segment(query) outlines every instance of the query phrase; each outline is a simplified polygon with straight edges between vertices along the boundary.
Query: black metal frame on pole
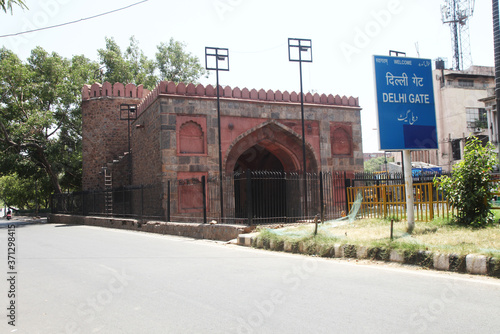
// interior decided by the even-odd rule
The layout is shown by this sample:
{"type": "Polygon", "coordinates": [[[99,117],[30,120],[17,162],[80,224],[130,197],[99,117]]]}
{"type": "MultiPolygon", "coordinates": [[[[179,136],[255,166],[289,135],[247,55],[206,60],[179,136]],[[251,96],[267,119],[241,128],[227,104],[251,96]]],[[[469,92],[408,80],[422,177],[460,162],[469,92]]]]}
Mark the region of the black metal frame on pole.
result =
{"type": "Polygon", "coordinates": [[[219,164],[220,202],[220,215],[221,223],[224,216],[223,184],[222,163],[221,135],[220,105],[220,96],[219,75],[219,71],[229,71],[229,52],[227,48],[209,47],[205,47],[205,64],[207,70],[216,70],[216,81],[217,109],[218,131],[219,164]],[[227,65],[222,67],[219,65],[219,61],[223,62],[222,65],[227,65]],[[215,60],[215,68],[213,63],[210,63],[210,60],[215,60]]]}
{"type": "Polygon", "coordinates": [[[130,121],[137,120],[137,104],[120,104],[120,120],[127,120],[127,124],[128,146],[128,151],[129,173],[129,185],[132,185],[132,159],[131,148],[130,121]]]}
{"type": "Polygon", "coordinates": [[[302,68],[302,62],[312,62],[312,40],[310,39],[288,38],[288,49],[289,61],[294,62],[299,62],[300,84],[301,108],[302,139],[303,149],[303,172],[304,198],[305,204],[304,209],[304,213],[307,218],[308,215],[308,206],[307,179],[306,150],[305,132],[304,101],[303,87],[302,68]],[[303,53],[307,56],[303,59],[303,53]]]}

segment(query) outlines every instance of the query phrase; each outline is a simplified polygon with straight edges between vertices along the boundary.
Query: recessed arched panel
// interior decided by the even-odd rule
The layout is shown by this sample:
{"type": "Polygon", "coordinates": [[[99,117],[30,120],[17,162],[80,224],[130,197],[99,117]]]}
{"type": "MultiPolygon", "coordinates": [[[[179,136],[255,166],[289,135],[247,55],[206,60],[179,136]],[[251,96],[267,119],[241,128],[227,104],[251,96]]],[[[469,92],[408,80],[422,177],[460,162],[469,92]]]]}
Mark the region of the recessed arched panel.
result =
{"type": "Polygon", "coordinates": [[[189,121],[180,126],[179,132],[179,154],[205,154],[205,135],[203,131],[201,126],[197,123],[193,121],[189,121]]]}
{"type": "Polygon", "coordinates": [[[330,133],[331,137],[331,148],[333,156],[352,156],[353,151],[352,138],[352,130],[349,124],[332,124],[330,133]]]}

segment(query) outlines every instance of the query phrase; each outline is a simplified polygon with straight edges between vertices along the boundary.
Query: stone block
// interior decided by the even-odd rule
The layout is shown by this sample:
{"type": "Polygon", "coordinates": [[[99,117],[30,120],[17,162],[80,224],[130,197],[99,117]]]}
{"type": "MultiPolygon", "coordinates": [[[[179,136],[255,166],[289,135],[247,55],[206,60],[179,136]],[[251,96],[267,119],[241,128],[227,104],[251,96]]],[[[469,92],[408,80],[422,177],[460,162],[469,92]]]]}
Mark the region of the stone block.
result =
{"type": "Polygon", "coordinates": [[[299,253],[304,254],[307,252],[307,247],[305,242],[301,241],[298,245],[299,249],[299,253]]]}
{"type": "Polygon", "coordinates": [[[335,244],[334,247],[334,257],[336,258],[340,258],[344,256],[344,254],[342,245],[338,244],[335,244]]]}
{"type": "Polygon", "coordinates": [[[240,234],[238,237],[238,245],[242,246],[246,246],[248,247],[252,246],[252,244],[257,234],[253,233],[248,233],[250,234],[240,234]]]}
{"type": "Polygon", "coordinates": [[[391,262],[404,263],[404,255],[399,253],[397,250],[391,250],[389,257],[389,259],[391,262]]]}
{"type": "Polygon", "coordinates": [[[486,275],[488,272],[488,259],[486,256],[480,255],[475,255],[471,254],[466,256],[466,270],[468,273],[486,275]]]}
{"type": "Polygon", "coordinates": [[[440,270],[448,271],[450,267],[449,254],[434,254],[433,259],[433,265],[435,269],[440,270]]]}
{"type": "Polygon", "coordinates": [[[357,258],[360,259],[367,259],[368,257],[368,248],[364,246],[359,246],[357,249],[357,258]]]}

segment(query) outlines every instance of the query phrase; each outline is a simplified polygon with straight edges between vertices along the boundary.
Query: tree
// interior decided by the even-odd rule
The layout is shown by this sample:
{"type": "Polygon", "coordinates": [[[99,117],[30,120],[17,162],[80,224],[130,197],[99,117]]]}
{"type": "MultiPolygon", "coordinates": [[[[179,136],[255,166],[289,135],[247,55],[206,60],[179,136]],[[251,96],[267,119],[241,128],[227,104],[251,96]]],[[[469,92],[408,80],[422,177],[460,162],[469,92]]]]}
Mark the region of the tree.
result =
{"type": "Polygon", "coordinates": [[[13,13],[13,4],[15,4],[22,8],[23,9],[28,9],[27,5],[25,4],[23,0],[0,0],[0,6],[5,13],[7,13],[7,10],[10,10],[11,14],[13,13]]]}
{"type": "Polygon", "coordinates": [[[0,177],[0,201],[4,202],[9,207],[16,207],[20,209],[32,209],[36,208],[37,203],[41,206],[48,207],[50,194],[49,180],[46,176],[34,175],[27,177],[22,177],[15,173],[10,175],[0,177]]]}
{"type": "MultiPolygon", "coordinates": [[[[387,157],[381,156],[383,157],[378,157],[370,159],[364,162],[364,168],[365,172],[369,172],[371,173],[379,171],[381,171],[381,165],[385,170],[386,158],[387,157]]],[[[390,157],[392,158],[387,158],[387,162],[393,162],[394,158],[390,157]]]]}
{"type": "Polygon", "coordinates": [[[78,188],[81,183],[81,87],[92,79],[98,68],[98,64],[82,56],[75,56],[71,59],[64,58],[55,53],[50,54],[38,46],[32,52],[25,64],[12,52],[4,48],[0,49],[0,150],[0,175],[9,175],[16,173],[20,176],[29,176],[41,170],[48,176],[53,192],[61,193],[61,181],[78,188]]]}
{"type": "Polygon", "coordinates": [[[494,218],[491,209],[491,201],[493,196],[491,189],[491,172],[496,162],[496,158],[493,146],[489,141],[484,147],[480,140],[475,137],[469,137],[465,147],[463,160],[453,167],[453,171],[451,177],[447,176],[441,176],[434,181],[444,192],[453,206],[457,209],[458,215],[454,218],[454,222],[460,225],[475,227],[483,227],[492,223],[494,218]]]}
{"type": "Polygon", "coordinates": [[[129,65],[129,71],[136,84],[142,84],[149,89],[153,89],[157,85],[158,79],[156,75],[154,74],[156,69],[156,65],[154,61],[149,59],[144,55],[143,51],[139,49],[139,44],[133,35],[130,39],[130,44],[127,48],[125,54],[125,59],[129,65]]]}
{"type": "Polygon", "coordinates": [[[160,80],[169,80],[177,83],[182,82],[186,83],[195,82],[201,77],[207,75],[207,73],[200,63],[198,57],[194,56],[189,53],[184,51],[186,45],[171,38],[168,44],[162,43],[157,47],[158,51],[156,54],[156,59],[160,74],[160,80]]]}
{"type": "Polygon", "coordinates": [[[147,58],[139,47],[138,41],[132,36],[130,39],[130,43],[124,53],[113,38],[106,38],[106,48],[98,50],[99,61],[104,70],[103,80],[113,83],[117,82],[126,83],[143,84],[145,88],[152,90],[160,80],[168,80],[176,82],[196,83],[199,78],[207,74],[207,72],[201,65],[199,59],[184,50],[186,45],[173,39],[167,44],[162,42],[157,48],[156,61],[147,58]]]}
{"type": "Polygon", "coordinates": [[[136,83],[130,72],[129,65],[125,59],[120,48],[113,38],[105,38],[106,44],[105,49],[99,49],[98,52],[99,60],[100,64],[104,67],[105,71],[103,80],[108,81],[112,83],[118,82],[125,83],[136,83]]]}

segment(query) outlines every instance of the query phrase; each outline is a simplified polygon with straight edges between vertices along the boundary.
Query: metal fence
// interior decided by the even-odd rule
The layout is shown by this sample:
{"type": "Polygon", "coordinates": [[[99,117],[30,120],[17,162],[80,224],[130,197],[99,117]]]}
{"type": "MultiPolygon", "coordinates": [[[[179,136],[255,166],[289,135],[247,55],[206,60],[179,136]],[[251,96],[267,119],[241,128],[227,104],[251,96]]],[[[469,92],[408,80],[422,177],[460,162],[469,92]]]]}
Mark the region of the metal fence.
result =
{"type": "MultiPolygon", "coordinates": [[[[51,202],[52,213],[122,217],[168,221],[207,223],[215,220],[219,223],[242,224],[249,225],[290,223],[312,220],[317,214],[323,220],[338,218],[348,213],[359,192],[363,198],[358,216],[364,218],[389,218],[404,219],[406,215],[405,186],[402,174],[386,174],[357,173],[348,178],[346,172],[336,172],[308,173],[304,181],[304,173],[291,173],[272,171],[246,171],[225,175],[222,180],[222,186],[224,198],[221,216],[220,195],[220,180],[218,176],[208,178],[202,177],[179,180],[168,180],[163,184],[144,186],[131,186],[108,190],[99,190],[53,195],[51,202]]],[[[453,215],[453,210],[442,191],[437,189],[432,182],[436,174],[431,173],[414,176],[413,192],[416,220],[430,220],[436,217],[453,215]]],[[[492,189],[499,189],[500,179],[499,175],[493,175],[492,189]]],[[[500,196],[495,196],[495,207],[500,207],[500,196]]]]}
{"type": "Polygon", "coordinates": [[[247,171],[226,175],[222,179],[224,202],[221,215],[220,180],[218,176],[208,178],[204,176],[196,178],[177,180],[167,180],[164,185],[126,187],[110,190],[100,190],[54,195],[52,199],[52,213],[140,218],[151,218],[163,221],[179,221],[205,223],[211,222],[252,225],[278,223],[291,223],[310,220],[317,215],[326,220],[339,217],[347,211],[346,174],[343,172],[307,173],[304,181],[304,173],[288,173],[280,171],[247,171]]]}
{"type": "MultiPolygon", "coordinates": [[[[351,180],[351,186],[355,187],[368,186],[389,185],[393,185],[404,184],[405,182],[403,173],[395,172],[397,173],[379,172],[374,173],[364,172],[358,172],[360,173],[355,173],[351,180]]],[[[416,171],[412,174],[413,182],[414,184],[421,183],[426,183],[433,182],[434,178],[443,175],[448,175],[448,174],[429,171],[416,171]]]]}
{"type": "MultiPolygon", "coordinates": [[[[358,213],[358,217],[367,218],[383,218],[406,219],[406,190],[404,184],[392,184],[390,185],[382,185],[355,187],[348,188],[348,201],[350,206],[353,204],[359,192],[363,198],[360,209],[358,213]]],[[[432,183],[416,183],[413,187],[414,207],[416,220],[425,221],[431,220],[437,217],[449,217],[453,210],[442,190],[440,190],[432,183]]]]}
{"type": "Polygon", "coordinates": [[[220,179],[216,177],[203,177],[186,180],[167,180],[167,220],[180,221],[208,222],[215,221],[223,223],[253,225],[279,223],[291,223],[312,219],[317,215],[323,216],[325,220],[338,217],[347,209],[345,186],[346,173],[307,173],[305,183],[303,173],[290,173],[279,171],[244,171],[226,175],[222,179],[222,185],[224,200],[224,205],[221,211],[220,198],[220,179]]]}
{"type": "Polygon", "coordinates": [[[165,213],[162,205],[163,199],[163,187],[160,185],[151,185],[149,186],[129,186],[108,190],[95,190],[71,193],[56,194],[52,196],[51,203],[51,213],[64,214],[90,215],[120,217],[143,218],[165,220],[165,213]]]}

